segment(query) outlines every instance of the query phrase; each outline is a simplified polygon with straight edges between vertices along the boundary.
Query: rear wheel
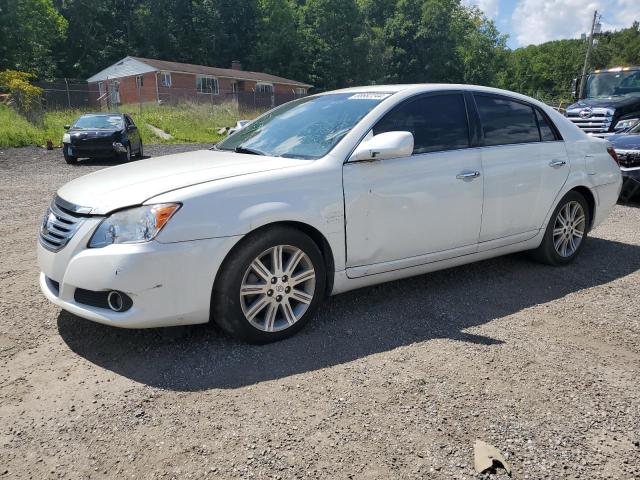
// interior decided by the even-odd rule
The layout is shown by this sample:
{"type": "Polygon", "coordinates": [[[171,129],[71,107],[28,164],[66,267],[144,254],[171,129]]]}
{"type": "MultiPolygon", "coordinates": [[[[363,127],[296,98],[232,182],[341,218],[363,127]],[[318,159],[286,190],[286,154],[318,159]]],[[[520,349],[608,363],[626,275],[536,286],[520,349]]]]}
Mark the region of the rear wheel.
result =
{"type": "Polygon", "coordinates": [[[212,311],[214,321],[233,336],[252,343],[267,343],[283,339],[299,331],[315,313],[324,295],[326,276],[322,255],[317,245],[303,233],[290,227],[278,227],[247,236],[224,263],[215,285],[212,297],[212,311]]]}
{"type": "Polygon", "coordinates": [[[552,265],[565,265],[571,263],[578,255],[583,247],[587,237],[588,226],[590,225],[590,212],[587,202],[580,193],[571,190],[559,203],[550,219],[541,245],[533,252],[536,259],[544,263],[552,265]]]}

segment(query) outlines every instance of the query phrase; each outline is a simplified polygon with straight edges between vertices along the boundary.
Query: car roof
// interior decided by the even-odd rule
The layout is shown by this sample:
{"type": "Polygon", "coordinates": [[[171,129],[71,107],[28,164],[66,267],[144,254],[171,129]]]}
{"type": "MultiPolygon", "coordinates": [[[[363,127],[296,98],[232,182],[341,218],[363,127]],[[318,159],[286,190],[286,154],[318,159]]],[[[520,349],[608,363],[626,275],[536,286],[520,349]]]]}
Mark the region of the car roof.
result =
{"type": "Polygon", "coordinates": [[[469,84],[430,83],[425,83],[421,84],[399,84],[381,85],[359,86],[324,92],[317,95],[323,95],[339,93],[397,93],[407,91],[414,91],[415,93],[445,90],[462,90],[478,92],[493,93],[512,96],[516,97],[529,98],[514,92],[485,86],[469,84]]]}
{"type": "Polygon", "coordinates": [[[122,116],[126,115],[120,112],[97,112],[95,113],[86,113],[81,115],[81,117],[90,116],[122,116]]]}

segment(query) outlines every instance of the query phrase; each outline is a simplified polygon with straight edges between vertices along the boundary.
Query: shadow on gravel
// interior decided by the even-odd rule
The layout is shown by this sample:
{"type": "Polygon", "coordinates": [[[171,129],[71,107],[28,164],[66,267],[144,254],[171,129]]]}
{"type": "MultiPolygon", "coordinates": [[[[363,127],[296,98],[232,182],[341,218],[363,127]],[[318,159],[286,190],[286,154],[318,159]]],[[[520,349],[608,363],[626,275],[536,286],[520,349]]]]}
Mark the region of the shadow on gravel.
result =
{"type": "Polygon", "coordinates": [[[279,343],[263,346],[246,345],[228,338],[209,325],[156,330],[122,330],[93,323],[63,312],[59,315],[58,326],[61,336],[72,350],[95,364],[143,384],[179,391],[193,391],[214,388],[234,388],[323,368],[414,343],[437,339],[450,339],[495,348],[503,341],[462,331],[517,312],[525,308],[559,299],[568,294],[616,280],[640,269],[640,246],[594,238],[590,238],[580,258],[570,267],[555,268],[534,263],[525,255],[513,255],[338,295],[328,300],[316,318],[298,335],[279,343]]]}
{"type": "MultiPolygon", "coordinates": [[[[94,159],[81,159],[76,163],[71,166],[75,168],[90,167],[103,166],[107,167],[121,165],[127,163],[115,158],[96,158],[94,159]]],[[[130,163],[140,160],[151,158],[151,156],[146,155],[141,158],[132,158],[130,163]]]]}

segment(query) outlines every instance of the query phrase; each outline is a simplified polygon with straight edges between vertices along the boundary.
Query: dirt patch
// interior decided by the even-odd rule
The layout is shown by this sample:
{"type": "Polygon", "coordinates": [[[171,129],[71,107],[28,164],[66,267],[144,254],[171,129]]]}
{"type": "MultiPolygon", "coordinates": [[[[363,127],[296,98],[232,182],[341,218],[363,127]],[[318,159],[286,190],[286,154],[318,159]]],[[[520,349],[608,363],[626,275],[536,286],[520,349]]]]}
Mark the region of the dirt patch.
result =
{"type": "MultiPolygon", "coordinates": [[[[475,478],[473,446],[477,438],[497,447],[507,458],[515,478],[639,478],[640,467],[640,208],[618,205],[610,219],[593,233],[577,263],[564,269],[533,264],[525,255],[515,255],[344,294],[330,299],[315,320],[296,337],[277,344],[259,347],[236,343],[210,326],[129,332],[101,326],[60,311],[45,300],[38,290],[35,245],[40,218],[56,189],[70,179],[109,165],[95,162],[66,166],[60,152],[28,148],[0,150],[0,196],[4,204],[0,224],[0,427],[0,478],[413,478],[475,478]]],[[[203,147],[187,145],[149,145],[144,152],[153,156],[203,147]]]]}

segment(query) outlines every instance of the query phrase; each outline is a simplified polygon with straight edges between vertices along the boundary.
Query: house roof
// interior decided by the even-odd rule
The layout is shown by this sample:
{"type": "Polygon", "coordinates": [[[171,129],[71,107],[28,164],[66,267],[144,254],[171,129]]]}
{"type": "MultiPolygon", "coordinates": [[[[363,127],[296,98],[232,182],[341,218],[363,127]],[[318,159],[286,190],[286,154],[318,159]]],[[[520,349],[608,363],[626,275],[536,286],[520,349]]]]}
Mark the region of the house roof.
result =
{"type": "Polygon", "coordinates": [[[110,78],[118,78],[141,74],[149,72],[160,71],[165,71],[196,74],[260,82],[276,83],[308,88],[312,87],[312,85],[265,73],[241,70],[221,68],[199,65],[129,56],[87,79],[88,82],[94,82],[106,80],[110,78]]]}

